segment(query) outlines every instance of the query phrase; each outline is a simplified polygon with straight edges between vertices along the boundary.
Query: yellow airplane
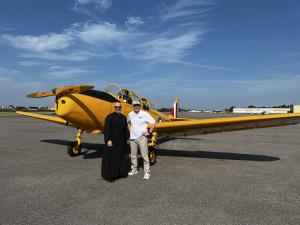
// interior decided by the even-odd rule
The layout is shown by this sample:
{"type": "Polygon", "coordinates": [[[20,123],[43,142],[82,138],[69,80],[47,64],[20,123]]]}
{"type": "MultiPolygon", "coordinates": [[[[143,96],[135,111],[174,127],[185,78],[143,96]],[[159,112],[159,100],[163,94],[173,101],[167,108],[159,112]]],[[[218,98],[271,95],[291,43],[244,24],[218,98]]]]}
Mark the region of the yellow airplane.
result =
{"type": "Polygon", "coordinates": [[[82,135],[84,131],[94,134],[103,134],[104,122],[107,115],[114,111],[114,102],[122,102],[122,113],[127,116],[133,109],[132,101],[136,100],[140,101],[142,105],[142,109],[149,112],[157,122],[154,131],[149,139],[149,156],[151,164],[155,163],[158,149],[157,143],[158,135],[188,135],[212,133],[239,130],[295,124],[300,122],[300,113],[290,114],[264,115],[223,118],[203,119],[178,118],[178,99],[176,96],[172,111],[167,115],[157,111],[155,106],[151,100],[125,88],[117,84],[111,84],[103,91],[94,90],[93,86],[85,85],[78,85],[55,88],[51,91],[43,92],[35,92],[26,96],[30,98],[39,98],[51,96],[56,96],[54,107],[57,116],[50,116],[33,113],[17,111],[16,113],[22,115],[36,118],[74,127],[77,129],[77,138],[68,148],[68,155],[73,156],[81,155],[82,135]]]}

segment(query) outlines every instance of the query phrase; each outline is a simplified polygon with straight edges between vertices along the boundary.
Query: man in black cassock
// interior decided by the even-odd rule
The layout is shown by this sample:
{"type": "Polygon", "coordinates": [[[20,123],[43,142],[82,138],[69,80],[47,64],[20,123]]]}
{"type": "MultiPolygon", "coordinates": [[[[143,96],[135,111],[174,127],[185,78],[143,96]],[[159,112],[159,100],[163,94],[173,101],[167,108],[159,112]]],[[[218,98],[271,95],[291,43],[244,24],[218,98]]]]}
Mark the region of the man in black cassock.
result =
{"type": "Polygon", "coordinates": [[[105,120],[104,129],[104,134],[105,146],[103,150],[102,157],[102,163],[101,176],[106,180],[110,182],[114,182],[118,178],[127,176],[126,163],[125,164],[126,143],[128,136],[127,119],[121,112],[121,103],[117,101],[114,105],[114,112],[108,115],[105,120]]]}

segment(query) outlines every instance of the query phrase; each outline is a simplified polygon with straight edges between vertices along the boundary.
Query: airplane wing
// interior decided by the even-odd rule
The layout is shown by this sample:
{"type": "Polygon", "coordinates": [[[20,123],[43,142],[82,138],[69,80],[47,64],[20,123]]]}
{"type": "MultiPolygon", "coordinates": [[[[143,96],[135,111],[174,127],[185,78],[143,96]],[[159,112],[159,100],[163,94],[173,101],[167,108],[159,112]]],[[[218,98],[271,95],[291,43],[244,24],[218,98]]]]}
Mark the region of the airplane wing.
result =
{"type": "MultiPolygon", "coordinates": [[[[17,114],[21,115],[35,118],[52,122],[67,126],[71,126],[77,128],[79,128],[76,125],[69,122],[59,117],[45,115],[34,113],[24,112],[20,111],[16,111],[17,114]]],[[[87,133],[96,134],[102,134],[103,132],[103,130],[86,130],[87,133]]]]}
{"type": "Polygon", "coordinates": [[[170,121],[186,121],[197,120],[199,119],[187,118],[173,118],[169,117],[170,121]]]}
{"type": "Polygon", "coordinates": [[[24,112],[20,111],[16,111],[17,114],[21,115],[35,118],[48,121],[53,122],[64,125],[69,126],[73,126],[74,128],[74,125],[59,117],[45,115],[34,113],[24,112]]]}
{"type": "Polygon", "coordinates": [[[159,134],[168,134],[191,135],[222,132],[248,129],[268,127],[276,126],[280,126],[299,123],[300,121],[300,113],[295,113],[293,114],[286,114],[268,115],[250,116],[236,117],[224,118],[202,119],[182,121],[176,121],[157,123],[155,126],[155,131],[159,134]]]}

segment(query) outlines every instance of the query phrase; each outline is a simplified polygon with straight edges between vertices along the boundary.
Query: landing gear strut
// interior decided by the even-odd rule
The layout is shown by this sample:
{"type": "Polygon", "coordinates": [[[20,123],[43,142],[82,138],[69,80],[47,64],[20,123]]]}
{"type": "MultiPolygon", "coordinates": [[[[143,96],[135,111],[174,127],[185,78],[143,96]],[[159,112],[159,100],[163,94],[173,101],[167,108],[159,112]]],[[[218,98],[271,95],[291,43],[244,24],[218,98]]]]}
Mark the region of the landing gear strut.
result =
{"type": "Polygon", "coordinates": [[[81,154],[81,149],[82,135],[84,131],[83,129],[78,129],[77,132],[77,136],[76,141],[72,142],[71,145],[68,146],[68,154],[72,157],[77,156],[81,154]]]}
{"type": "Polygon", "coordinates": [[[156,163],[157,157],[157,133],[155,132],[152,133],[151,141],[148,145],[149,149],[148,147],[148,153],[150,164],[150,165],[154,165],[156,163]]]}

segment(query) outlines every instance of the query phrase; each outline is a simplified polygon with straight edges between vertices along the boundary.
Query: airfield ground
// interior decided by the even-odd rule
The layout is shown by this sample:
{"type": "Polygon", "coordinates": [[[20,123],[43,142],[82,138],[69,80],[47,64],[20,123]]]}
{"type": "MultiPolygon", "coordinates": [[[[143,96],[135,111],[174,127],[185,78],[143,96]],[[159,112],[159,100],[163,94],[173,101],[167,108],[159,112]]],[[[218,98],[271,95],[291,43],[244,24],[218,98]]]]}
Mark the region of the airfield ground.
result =
{"type": "MultiPolygon", "coordinates": [[[[1,140],[0,155],[0,224],[39,224],[48,225],[76,224],[80,225],[97,224],[126,224],[130,225],[149,224],[200,224],[207,225],[268,224],[277,225],[300,224],[300,125],[205,135],[177,139],[161,144],[158,162],[151,169],[151,179],[144,182],[142,172],[136,176],[119,180],[112,184],[104,181],[100,178],[101,152],[103,145],[103,136],[84,135],[84,147],[82,156],[71,158],[65,153],[69,142],[74,140],[76,131],[71,128],[21,116],[0,116],[0,134],[1,140]]],[[[191,114],[203,117],[208,117],[202,114],[191,114]]]]}

